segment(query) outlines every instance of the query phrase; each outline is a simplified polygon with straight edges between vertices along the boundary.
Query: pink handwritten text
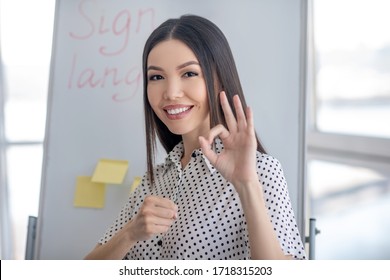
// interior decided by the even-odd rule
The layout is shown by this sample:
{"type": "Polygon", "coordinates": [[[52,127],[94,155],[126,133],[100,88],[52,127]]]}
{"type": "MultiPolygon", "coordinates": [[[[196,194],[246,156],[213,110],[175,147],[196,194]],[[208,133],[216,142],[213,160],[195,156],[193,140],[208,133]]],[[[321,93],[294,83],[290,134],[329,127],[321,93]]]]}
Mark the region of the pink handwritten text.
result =
{"type": "Polygon", "coordinates": [[[107,87],[124,87],[125,89],[123,93],[115,92],[112,96],[113,101],[125,101],[133,98],[140,88],[142,81],[142,76],[140,67],[134,66],[122,71],[119,67],[111,66],[102,67],[99,71],[91,67],[85,67],[78,65],[78,57],[75,53],[72,60],[71,71],[68,78],[68,89],[78,88],[79,89],[93,89],[98,88],[103,89],[107,87]]]}
{"type": "MultiPolygon", "coordinates": [[[[125,7],[119,7],[115,9],[115,4],[109,9],[103,5],[104,1],[94,0],[81,0],[75,10],[75,15],[74,20],[76,24],[67,33],[71,41],[76,44],[75,49],[71,51],[69,58],[70,65],[67,85],[69,90],[76,91],[91,92],[91,90],[104,92],[111,91],[111,99],[116,102],[121,101],[126,101],[132,99],[142,87],[142,71],[140,66],[132,64],[129,43],[133,42],[132,48],[140,45],[136,43],[137,38],[144,40],[147,36],[155,27],[155,9],[147,7],[129,9],[125,7]]],[[[137,57],[136,60],[139,61],[142,59],[137,57]]]]}
{"type": "Polygon", "coordinates": [[[82,23],[79,31],[70,31],[69,35],[72,39],[79,40],[86,40],[95,36],[112,35],[121,39],[116,48],[111,48],[104,44],[104,40],[102,40],[102,45],[98,47],[99,53],[105,56],[112,56],[120,54],[125,51],[128,45],[131,31],[133,24],[135,24],[134,31],[136,34],[141,32],[146,19],[149,22],[144,25],[149,25],[149,30],[153,29],[155,25],[154,21],[155,17],[155,10],[152,8],[139,9],[136,13],[135,18],[133,18],[130,9],[124,9],[117,12],[113,18],[108,18],[108,15],[104,14],[104,9],[100,9],[96,0],[82,0],[78,7],[78,13],[81,18],[82,23]]]}

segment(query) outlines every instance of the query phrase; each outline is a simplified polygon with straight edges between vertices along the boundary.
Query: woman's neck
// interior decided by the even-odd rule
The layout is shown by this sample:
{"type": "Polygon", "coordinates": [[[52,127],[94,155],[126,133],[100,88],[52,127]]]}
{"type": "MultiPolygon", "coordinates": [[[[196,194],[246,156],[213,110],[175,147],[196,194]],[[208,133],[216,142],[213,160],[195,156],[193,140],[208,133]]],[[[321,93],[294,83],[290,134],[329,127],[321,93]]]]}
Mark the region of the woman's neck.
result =
{"type": "Polygon", "coordinates": [[[183,170],[190,160],[192,155],[192,152],[197,149],[200,148],[199,137],[201,135],[207,137],[210,131],[210,127],[207,125],[208,126],[203,126],[203,127],[182,136],[184,150],[181,162],[183,170]]]}
{"type": "Polygon", "coordinates": [[[186,165],[187,165],[191,158],[192,152],[200,147],[199,141],[197,137],[195,138],[193,137],[191,138],[183,136],[183,144],[184,150],[181,161],[182,168],[184,169],[186,165]]]}

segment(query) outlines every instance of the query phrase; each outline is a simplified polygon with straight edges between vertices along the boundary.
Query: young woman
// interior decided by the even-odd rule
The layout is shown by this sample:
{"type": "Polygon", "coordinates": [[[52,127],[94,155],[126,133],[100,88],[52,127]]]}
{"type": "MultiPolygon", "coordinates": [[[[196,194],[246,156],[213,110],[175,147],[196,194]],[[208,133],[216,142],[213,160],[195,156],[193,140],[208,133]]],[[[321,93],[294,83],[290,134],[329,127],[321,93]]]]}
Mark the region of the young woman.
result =
{"type": "Polygon", "coordinates": [[[252,112],[246,105],[233,57],[226,38],[216,25],[202,17],[187,15],[179,18],[167,20],[154,31],[146,42],[143,56],[145,121],[147,144],[147,171],[139,187],[132,193],[117,219],[91,252],[87,255],[87,259],[305,259],[305,253],[290,201],[287,186],[280,163],[274,158],[266,154],[255,133],[252,112]],[[154,165],[156,135],[168,154],[164,163],[154,165]]]}

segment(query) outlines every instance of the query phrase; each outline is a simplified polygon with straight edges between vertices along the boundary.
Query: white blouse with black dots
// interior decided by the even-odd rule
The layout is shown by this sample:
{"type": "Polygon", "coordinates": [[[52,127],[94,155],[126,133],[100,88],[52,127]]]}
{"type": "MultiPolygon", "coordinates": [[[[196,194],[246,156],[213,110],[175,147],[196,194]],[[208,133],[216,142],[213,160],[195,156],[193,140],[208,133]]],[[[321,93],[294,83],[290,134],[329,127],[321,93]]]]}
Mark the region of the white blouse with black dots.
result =
{"type": "MultiPolygon", "coordinates": [[[[183,143],[179,143],[168,155],[164,163],[155,167],[155,185],[151,186],[147,175],[145,174],[140,185],[130,196],[128,201],[113,224],[99,241],[100,244],[104,244],[136,214],[143,202],[145,195],[156,195],[172,199],[178,206],[178,217],[166,234],[158,235],[146,241],[140,241],[132,248],[124,258],[131,259],[250,259],[250,250],[246,222],[238,194],[235,190],[233,185],[223,178],[221,174],[214,168],[203,154],[200,149],[194,151],[190,161],[183,170],[181,166],[181,159],[183,152],[183,143]]],[[[305,253],[294,215],[281,165],[276,159],[268,155],[257,152],[257,169],[260,181],[262,182],[265,202],[270,217],[282,249],[286,255],[291,255],[296,259],[306,259],[305,253]]],[[[224,147],[218,138],[214,149],[218,154],[224,147]]]]}

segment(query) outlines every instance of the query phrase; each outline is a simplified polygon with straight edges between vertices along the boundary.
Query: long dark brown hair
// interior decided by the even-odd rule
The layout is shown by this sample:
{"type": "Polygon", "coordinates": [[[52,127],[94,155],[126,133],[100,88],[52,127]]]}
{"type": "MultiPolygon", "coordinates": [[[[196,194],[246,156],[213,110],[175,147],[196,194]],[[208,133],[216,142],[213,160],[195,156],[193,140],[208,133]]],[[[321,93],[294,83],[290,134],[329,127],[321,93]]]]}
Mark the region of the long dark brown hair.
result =
{"type": "MultiPolygon", "coordinates": [[[[212,22],[204,18],[193,15],[184,15],[177,19],[169,19],[163,23],[153,31],[146,42],[143,53],[143,77],[144,85],[143,90],[146,138],[147,158],[147,169],[149,177],[152,183],[154,182],[153,170],[156,151],[156,135],[167,153],[168,153],[182,140],[182,136],[171,133],[162,121],[157,116],[154,112],[149,103],[147,95],[147,62],[149,54],[154,47],[160,42],[171,39],[177,39],[184,43],[193,51],[199,62],[205,81],[208,94],[208,99],[210,118],[210,128],[220,124],[226,126],[226,122],[219,99],[219,94],[222,90],[225,91],[230,104],[235,114],[234,108],[232,100],[234,95],[238,95],[244,108],[246,108],[246,102],[243,93],[239,77],[231,50],[227,40],[221,30],[212,22]]],[[[259,151],[265,154],[265,150],[256,134],[258,152],[259,151]]]]}

